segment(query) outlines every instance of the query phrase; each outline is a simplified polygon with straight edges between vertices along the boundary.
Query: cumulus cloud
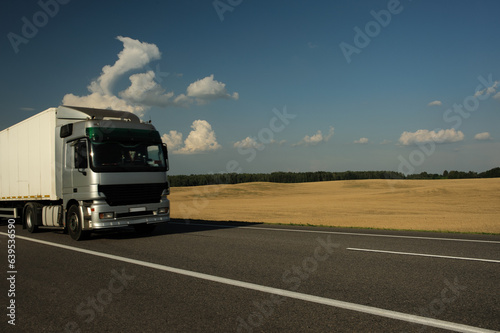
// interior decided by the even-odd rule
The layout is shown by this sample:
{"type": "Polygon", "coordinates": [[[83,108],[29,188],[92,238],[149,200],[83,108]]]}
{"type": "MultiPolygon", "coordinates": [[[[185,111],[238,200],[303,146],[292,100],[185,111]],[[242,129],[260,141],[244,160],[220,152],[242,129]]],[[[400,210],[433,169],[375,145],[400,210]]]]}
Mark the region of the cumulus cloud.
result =
{"type": "Polygon", "coordinates": [[[182,133],[175,131],[170,131],[169,134],[164,134],[162,137],[163,141],[167,144],[174,154],[193,154],[216,150],[222,147],[220,145],[217,141],[215,133],[209,123],[204,120],[195,120],[191,126],[192,130],[184,141],[184,146],[182,146],[182,133]]]}
{"type": "Polygon", "coordinates": [[[65,95],[63,99],[62,104],[66,105],[75,106],[91,107],[95,108],[110,109],[124,111],[128,111],[136,113],[141,115],[145,112],[145,107],[140,105],[132,105],[128,103],[128,102],[113,95],[104,95],[100,93],[95,92],[85,96],[77,96],[73,94],[69,94],[65,95]]]}
{"type": "Polygon", "coordinates": [[[182,133],[180,133],[174,130],[172,130],[167,134],[163,134],[162,139],[163,142],[167,144],[168,149],[172,150],[173,151],[180,147],[182,144],[182,137],[183,137],[182,133]]]}
{"type": "Polygon", "coordinates": [[[142,115],[149,106],[139,103],[118,97],[112,91],[114,85],[121,76],[130,71],[140,69],[145,66],[151,61],[160,59],[161,55],[157,46],[153,44],[138,41],[128,37],[117,36],[117,39],[123,43],[123,49],[118,55],[118,60],[112,65],[107,65],[102,68],[101,74],[97,79],[93,80],[87,88],[90,94],[85,96],[77,96],[73,94],[68,94],[63,97],[62,103],[66,105],[82,106],[129,111],[142,115]]]}
{"type": "Polygon", "coordinates": [[[261,143],[256,141],[256,139],[251,137],[248,137],[244,139],[233,144],[235,145],[232,145],[236,148],[251,148],[262,149],[264,146],[265,145],[261,143]]]}
{"type": "Polygon", "coordinates": [[[311,136],[308,136],[306,135],[303,140],[306,144],[313,144],[313,145],[318,143],[324,141],[324,138],[322,133],[321,130],[318,130],[316,134],[311,136]]]}
{"type": "Polygon", "coordinates": [[[431,102],[427,105],[430,106],[441,106],[442,104],[442,102],[438,100],[436,100],[431,102]]]}
{"type": "Polygon", "coordinates": [[[359,144],[367,144],[369,141],[369,139],[364,137],[360,138],[359,140],[355,140],[354,143],[359,144]]]}
{"type": "Polygon", "coordinates": [[[495,99],[500,100],[500,92],[496,93],[493,97],[495,99]]]}
{"type": "Polygon", "coordinates": [[[483,133],[479,133],[474,136],[474,139],[479,140],[490,140],[492,139],[490,133],[488,132],[481,132],[483,133]]]}
{"type": "MultiPolygon", "coordinates": [[[[140,70],[145,68],[149,69],[150,62],[161,59],[161,53],[156,45],[144,42],[127,37],[118,36],[117,39],[123,43],[123,48],[118,55],[118,60],[112,65],[104,66],[99,77],[91,82],[88,87],[89,94],[85,96],[78,96],[70,93],[64,96],[62,103],[66,105],[81,106],[129,111],[134,112],[142,116],[144,112],[153,106],[163,107],[176,106],[186,107],[194,103],[203,104],[216,99],[232,99],[236,100],[240,97],[237,92],[228,94],[225,83],[214,80],[214,75],[209,76],[192,83],[188,86],[186,92],[175,96],[174,92],[168,92],[158,83],[163,81],[154,71],[148,70],[143,73],[137,73],[129,76],[130,86],[124,90],[116,94],[113,89],[117,81],[128,72],[140,70]]],[[[166,74],[159,71],[159,76],[166,74]]]]}
{"type": "Polygon", "coordinates": [[[171,92],[166,93],[164,89],[155,81],[155,73],[151,70],[146,73],[141,73],[130,76],[131,85],[125,90],[119,93],[120,97],[136,104],[151,106],[160,106],[164,107],[175,104],[175,100],[172,99],[175,93],[171,92]]]}
{"type": "Polygon", "coordinates": [[[301,141],[297,143],[292,145],[293,146],[299,146],[303,145],[305,146],[316,145],[321,143],[328,142],[330,138],[334,135],[334,127],[331,126],[327,135],[323,135],[322,131],[318,130],[314,135],[310,136],[306,135],[301,141]]]}
{"type": "Polygon", "coordinates": [[[464,139],[464,135],[462,131],[457,131],[453,128],[451,129],[442,129],[436,132],[435,130],[431,131],[422,129],[415,132],[403,132],[399,139],[399,143],[403,145],[407,145],[427,143],[431,142],[438,143],[448,143],[461,141],[464,139]]]}
{"type": "Polygon", "coordinates": [[[140,69],[152,61],[157,60],[161,58],[161,54],[157,46],[153,44],[143,42],[127,37],[118,36],[117,39],[123,43],[123,50],[118,55],[118,60],[112,65],[103,66],[101,76],[96,81],[92,82],[89,88],[92,92],[101,92],[106,95],[112,95],[112,89],[115,82],[120,76],[134,69],[140,69]]]}
{"type": "Polygon", "coordinates": [[[204,104],[209,101],[215,99],[232,99],[236,100],[239,98],[239,94],[235,92],[232,95],[228,93],[225,87],[226,85],[218,81],[214,80],[214,76],[213,74],[209,76],[192,83],[188,86],[187,91],[187,96],[190,97],[195,98],[199,104],[204,104]]]}

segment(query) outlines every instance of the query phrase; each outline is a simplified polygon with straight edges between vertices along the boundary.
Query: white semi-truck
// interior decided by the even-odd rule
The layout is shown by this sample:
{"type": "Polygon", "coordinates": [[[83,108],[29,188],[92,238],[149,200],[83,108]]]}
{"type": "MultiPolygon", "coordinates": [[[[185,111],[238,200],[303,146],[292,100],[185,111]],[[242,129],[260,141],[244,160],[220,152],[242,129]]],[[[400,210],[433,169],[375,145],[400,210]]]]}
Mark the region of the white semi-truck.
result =
{"type": "Polygon", "coordinates": [[[129,112],[66,106],[50,108],[0,132],[0,218],[20,218],[24,227],[33,233],[39,228],[49,228],[66,230],[74,240],[85,239],[94,230],[134,226],[139,232],[151,231],[155,225],[170,221],[169,186],[167,172],[169,166],[167,149],[153,124],[143,122],[135,115],[129,112]]]}

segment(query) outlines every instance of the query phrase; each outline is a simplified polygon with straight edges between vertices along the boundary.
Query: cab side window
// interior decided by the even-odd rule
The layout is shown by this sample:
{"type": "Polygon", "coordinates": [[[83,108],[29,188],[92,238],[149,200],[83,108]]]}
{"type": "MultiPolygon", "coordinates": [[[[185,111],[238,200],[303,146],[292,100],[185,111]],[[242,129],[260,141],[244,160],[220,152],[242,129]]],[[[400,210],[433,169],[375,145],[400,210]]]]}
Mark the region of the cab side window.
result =
{"type": "Polygon", "coordinates": [[[74,146],[74,161],[75,169],[85,169],[88,167],[87,154],[87,144],[86,140],[82,139],[77,142],[74,146]]]}

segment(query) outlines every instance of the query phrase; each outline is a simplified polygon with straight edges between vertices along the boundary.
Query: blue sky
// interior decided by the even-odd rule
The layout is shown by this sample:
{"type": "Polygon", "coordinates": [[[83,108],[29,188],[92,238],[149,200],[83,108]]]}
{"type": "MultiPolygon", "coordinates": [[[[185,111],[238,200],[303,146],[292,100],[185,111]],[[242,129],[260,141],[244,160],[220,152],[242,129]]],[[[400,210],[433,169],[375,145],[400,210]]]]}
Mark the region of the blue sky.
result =
{"type": "Polygon", "coordinates": [[[197,1],[101,1],[63,0],[17,1],[2,1],[0,60],[2,78],[0,82],[0,131],[49,107],[67,104],[133,110],[145,120],[151,120],[169,145],[172,174],[239,172],[380,170],[441,173],[445,170],[482,171],[500,166],[500,44],[498,40],[500,3],[496,1],[247,1],[243,0],[197,1]]]}

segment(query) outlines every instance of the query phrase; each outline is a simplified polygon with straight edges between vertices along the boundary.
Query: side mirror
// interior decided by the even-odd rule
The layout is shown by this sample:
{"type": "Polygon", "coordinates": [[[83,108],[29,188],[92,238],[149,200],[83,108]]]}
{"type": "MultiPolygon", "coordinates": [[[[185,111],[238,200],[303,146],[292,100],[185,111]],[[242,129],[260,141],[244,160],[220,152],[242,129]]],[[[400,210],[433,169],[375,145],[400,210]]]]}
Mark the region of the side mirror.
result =
{"type": "Polygon", "coordinates": [[[166,168],[168,172],[169,170],[169,164],[168,151],[167,147],[165,143],[163,143],[162,148],[163,153],[165,160],[166,168]]]}

